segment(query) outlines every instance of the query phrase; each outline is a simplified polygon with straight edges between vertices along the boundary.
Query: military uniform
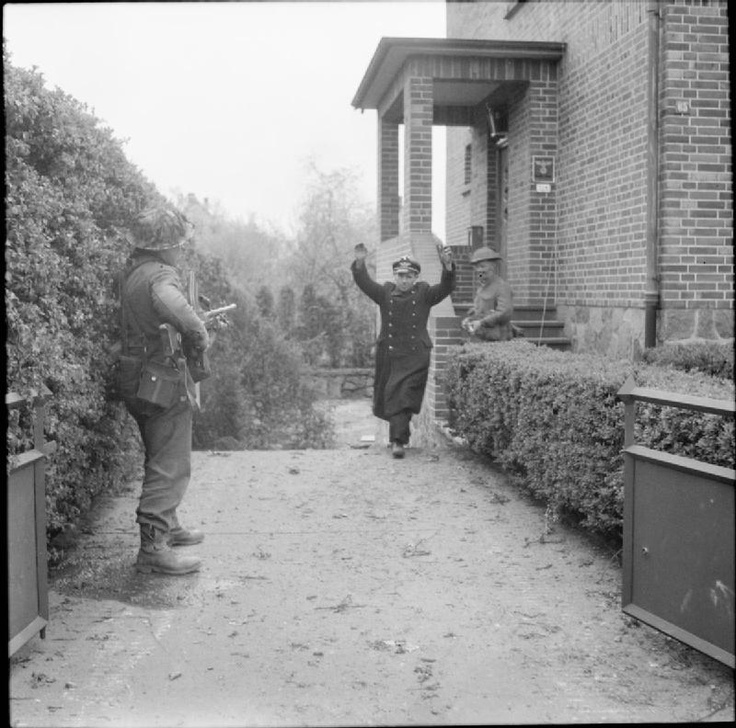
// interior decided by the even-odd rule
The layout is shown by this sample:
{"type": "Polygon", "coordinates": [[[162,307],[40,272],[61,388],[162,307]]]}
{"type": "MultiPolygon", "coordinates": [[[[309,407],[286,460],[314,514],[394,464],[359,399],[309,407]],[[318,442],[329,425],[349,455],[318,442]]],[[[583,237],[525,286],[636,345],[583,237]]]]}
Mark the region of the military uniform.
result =
{"type": "Polygon", "coordinates": [[[510,321],[513,313],[513,296],[511,287],[507,282],[497,277],[494,281],[480,288],[476,294],[473,307],[468,313],[469,320],[480,320],[480,328],[476,331],[475,336],[484,341],[506,341],[514,338],[510,321]]]}
{"type": "MultiPolygon", "coordinates": [[[[148,523],[166,532],[177,527],[176,510],[184,495],[190,478],[192,415],[195,398],[194,383],[184,367],[178,387],[178,398],[171,408],[164,409],[130,396],[125,397],[127,407],[139,426],[148,455],[145,465],[145,474],[142,492],[137,514],[139,523],[148,523]]],[[[130,258],[130,266],[123,289],[123,304],[128,306],[130,314],[127,319],[130,356],[145,356],[151,361],[166,364],[159,327],[160,323],[169,323],[181,334],[183,340],[191,339],[200,349],[206,345],[208,337],[204,324],[186,300],[176,269],[163,263],[148,251],[141,251],[130,258]]]]}
{"type": "MultiPolygon", "coordinates": [[[[144,474],[140,499],[136,513],[141,530],[141,545],[137,565],[139,571],[180,574],[198,570],[201,561],[194,557],[179,557],[169,547],[197,543],[204,538],[202,532],[182,528],[176,513],[190,482],[193,408],[196,404],[194,385],[180,351],[176,368],[165,352],[160,329],[160,324],[170,324],[181,337],[182,342],[200,350],[207,349],[209,336],[204,324],[187,300],[176,267],[168,261],[164,251],[181,246],[183,238],[174,234],[175,243],[158,239],[145,228],[133,242],[136,247],[127,262],[121,293],[121,305],[124,310],[124,351],[131,359],[166,366],[176,379],[170,405],[157,405],[137,397],[140,377],[122,383],[120,393],[128,410],[138,425],[145,451],[144,474]]],[[[146,213],[155,219],[168,215],[177,223],[176,212],[146,213]]]]}
{"type": "Polygon", "coordinates": [[[381,327],[377,342],[373,403],[373,414],[390,423],[389,439],[403,446],[409,441],[411,415],[419,414],[427,381],[432,345],[427,329],[427,323],[431,308],[451,294],[455,284],[455,267],[450,271],[443,267],[440,284],[433,285],[418,280],[409,291],[401,292],[394,282],[378,283],[371,278],[364,264],[354,261],[351,267],[354,280],[360,289],[380,307],[381,327]]]}
{"type": "MultiPolygon", "coordinates": [[[[511,321],[513,310],[513,293],[510,285],[496,274],[494,269],[483,281],[475,296],[473,306],[462,323],[464,328],[471,330],[470,324],[476,322],[480,324],[471,332],[473,336],[484,341],[506,341],[514,338],[514,331],[511,321]]],[[[501,256],[491,248],[485,246],[477,249],[473,254],[470,262],[477,268],[484,265],[485,261],[493,261],[500,260],[501,256]]]]}

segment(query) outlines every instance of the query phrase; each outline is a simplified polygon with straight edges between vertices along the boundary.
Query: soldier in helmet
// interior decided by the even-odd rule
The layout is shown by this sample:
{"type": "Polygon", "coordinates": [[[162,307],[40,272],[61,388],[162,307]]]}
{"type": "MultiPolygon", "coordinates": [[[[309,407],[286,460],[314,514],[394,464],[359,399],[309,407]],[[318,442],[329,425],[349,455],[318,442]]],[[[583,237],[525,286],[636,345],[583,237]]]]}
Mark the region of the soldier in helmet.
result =
{"type": "Polygon", "coordinates": [[[123,330],[123,351],[129,357],[126,361],[141,362],[145,373],[145,365],[158,366],[162,376],[150,378],[157,384],[167,383],[166,395],[157,392],[155,404],[142,396],[140,363],[136,375],[120,379],[120,394],[139,428],[145,452],[144,476],[137,514],[141,543],[136,565],[139,572],[177,575],[198,571],[201,560],[191,555],[181,556],[171,548],[199,543],[205,536],[200,530],[183,528],[176,514],[190,480],[191,445],[193,409],[196,405],[194,385],[183,358],[167,350],[160,324],[170,324],[164,331],[176,332],[184,345],[203,351],[209,346],[210,338],[204,323],[187,301],[177,268],[183,246],[191,233],[192,227],[178,211],[164,206],[148,208],[138,216],[131,230],[132,252],[126,264],[121,292],[123,330]]]}
{"type": "Polygon", "coordinates": [[[501,256],[491,248],[485,246],[477,249],[473,254],[471,260],[479,286],[471,309],[461,323],[462,327],[475,338],[485,341],[506,341],[514,337],[514,333],[511,321],[513,310],[513,297],[512,290],[508,283],[499,276],[498,266],[501,256]]]}
{"type": "Polygon", "coordinates": [[[370,277],[365,265],[366,247],[360,244],[355,248],[355,259],[351,267],[354,280],[360,289],[380,307],[381,329],[377,342],[373,405],[373,415],[389,422],[389,435],[393,457],[403,458],[410,434],[410,422],[413,414],[419,414],[427,381],[432,343],[427,332],[427,323],[431,307],[439,303],[451,293],[455,284],[455,268],[450,247],[442,247],[440,254],[443,267],[440,284],[432,285],[418,279],[421,269],[420,264],[406,255],[393,263],[394,281],[379,284],[370,277]]]}

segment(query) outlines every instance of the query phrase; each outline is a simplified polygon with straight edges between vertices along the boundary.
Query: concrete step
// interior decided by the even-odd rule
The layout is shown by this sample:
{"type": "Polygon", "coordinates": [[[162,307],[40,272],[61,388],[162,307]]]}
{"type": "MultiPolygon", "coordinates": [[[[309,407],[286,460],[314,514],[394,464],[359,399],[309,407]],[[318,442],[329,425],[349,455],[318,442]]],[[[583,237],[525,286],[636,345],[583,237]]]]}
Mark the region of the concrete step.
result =
{"type": "MultiPolygon", "coordinates": [[[[512,323],[522,330],[525,339],[537,345],[543,345],[562,350],[569,350],[571,346],[571,340],[564,336],[564,323],[556,319],[556,309],[555,305],[531,304],[520,304],[514,306],[512,323]]],[[[473,304],[469,302],[453,302],[456,315],[461,317],[465,316],[473,304]]]]}
{"type": "Polygon", "coordinates": [[[514,322],[542,320],[546,322],[556,322],[556,307],[552,304],[547,305],[546,307],[540,304],[520,304],[514,306],[514,313],[513,318],[514,322]]]}
{"type": "Polygon", "coordinates": [[[521,330],[526,338],[530,340],[541,338],[564,338],[564,323],[557,321],[533,321],[513,320],[513,324],[521,330]]]}
{"type": "MultiPolygon", "coordinates": [[[[556,308],[553,304],[546,307],[539,305],[530,305],[522,304],[514,306],[514,310],[513,319],[515,323],[526,321],[535,321],[556,322],[556,308]]],[[[468,310],[472,307],[472,302],[453,302],[455,314],[462,317],[466,315],[468,310]]]]}
{"type": "Polygon", "coordinates": [[[531,343],[542,346],[547,346],[551,348],[562,350],[569,350],[571,345],[571,340],[566,337],[532,337],[526,336],[525,339],[531,343]]]}
{"type": "Polygon", "coordinates": [[[558,321],[526,320],[513,318],[512,322],[526,332],[528,330],[530,331],[542,329],[549,332],[554,335],[554,333],[564,331],[564,322],[558,321]]]}

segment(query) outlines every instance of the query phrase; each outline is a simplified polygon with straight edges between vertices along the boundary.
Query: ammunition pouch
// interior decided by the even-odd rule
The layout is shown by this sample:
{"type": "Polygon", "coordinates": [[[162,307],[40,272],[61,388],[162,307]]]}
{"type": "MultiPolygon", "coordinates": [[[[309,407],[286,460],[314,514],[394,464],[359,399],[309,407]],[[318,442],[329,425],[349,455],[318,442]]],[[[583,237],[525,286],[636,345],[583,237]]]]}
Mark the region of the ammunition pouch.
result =
{"type": "Polygon", "coordinates": [[[185,381],[183,371],[171,365],[147,360],[140,357],[120,355],[113,366],[112,391],[112,399],[125,401],[138,400],[164,408],[168,408],[174,405],[185,391],[185,381]]]}
{"type": "Polygon", "coordinates": [[[162,363],[147,360],[142,363],[140,376],[136,394],[137,399],[167,409],[175,404],[183,392],[185,387],[183,371],[175,367],[162,363]]]}

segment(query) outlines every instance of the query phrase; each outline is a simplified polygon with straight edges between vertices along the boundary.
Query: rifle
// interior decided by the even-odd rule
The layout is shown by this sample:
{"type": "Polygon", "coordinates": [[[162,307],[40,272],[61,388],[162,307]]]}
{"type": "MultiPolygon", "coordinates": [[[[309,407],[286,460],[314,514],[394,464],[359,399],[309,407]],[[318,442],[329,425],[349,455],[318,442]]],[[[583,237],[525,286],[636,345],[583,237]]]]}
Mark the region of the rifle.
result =
{"type": "Polygon", "coordinates": [[[218,308],[209,310],[204,312],[204,320],[206,325],[209,323],[213,323],[215,318],[219,317],[220,315],[237,307],[237,304],[230,304],[218,308]]]}
{"type": "MultiPolygon", "coordinates": [[[[198,286],[194,272],[190,270],[187,282],[187,299],[197,315],[203,320],[207,329],[215,329],[222,325],[226,325],[226,321],[220,317],[225,313],[236,308],[238,304],[230,304],[214,309],[203,311],[202,304],[209,307],[209,300],[199,294],[198,286]]],[[[200,391],[199,382],[211,375],[210,367],[207,352],[196,349],[187,350],[185,346],[185,353],[190,374],[195,384],[195,397],[198,405],[200,405],[200,391]]]]}
{"type": "MultiPolygon", "coordinates": [[[[198,315],[202,315],[200,300],[196,278],[194,272],[190,271],[188,276],[187,287],[187,298],[189,303],[198,315]]],[[[199,381],[194,381],[194,396],[198,409],[201,409],[201,404],[200,385],[199,381]]],[[[200,352],[195,363],[195,366],[201,365],[202,370],[206,371],[205,360],[205,352],[200,352]]],[[[190,375],[192,368],[190,364],[190,375]]]]}

